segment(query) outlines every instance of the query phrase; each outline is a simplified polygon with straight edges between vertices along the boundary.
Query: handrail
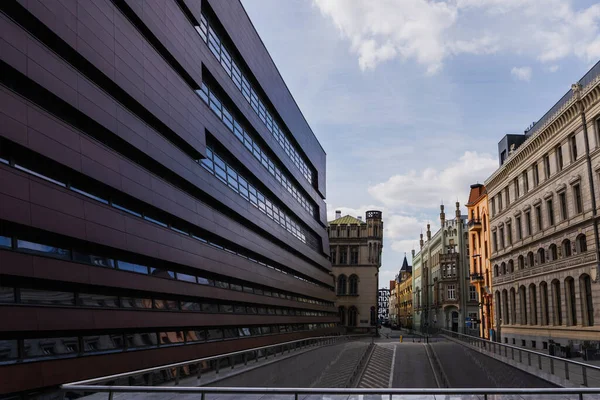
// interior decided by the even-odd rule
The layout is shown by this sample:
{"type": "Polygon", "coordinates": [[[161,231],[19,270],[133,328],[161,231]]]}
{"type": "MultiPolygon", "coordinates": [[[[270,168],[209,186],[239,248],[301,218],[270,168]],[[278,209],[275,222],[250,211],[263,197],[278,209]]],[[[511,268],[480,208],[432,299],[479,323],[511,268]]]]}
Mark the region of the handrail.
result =
{"type": "Polygon", "coordinates": [[[505,347],[516,350],[537,355],[544,357],[553,359],[562,362],[566,362],[580,366],[600,371],[600,367],[592,364],[584,363],[576,361],[554,356],[547,354],[511,345],[498,342],[494,342],[489,340],[452,331],[441,329],[442,332],[451,334],[452,335],[464,336],[470,339],[493,344],[499,346],[505,347]]]}
{"type": "Polygon", "coordinates": [[[482,395],[502,394],[513,395],[542,394],[555,396],[559,395],[600,394],[600,387],[596,388],[415,388],[411,389],[405,388],[286,388],[264,387],[194,387],[172,386],[103,386],[83,385],[69,388],[90,392],[164,393],[187,393],[210,394],[255,394],[308,395],[322,394],[337,395],[363,395],[367,394],[382,395],[482,395]]]}
{"type": "Polygon", "coordinates": [[[588,370],[600,372],[600,367],[590,364],[571,360],[507,344],[500,343],[477,337],[442,329],[442,333],[448,335],[461,341],[480,344],[478,347],[487,352],[509,359],[508,350],[510,349],[511,359],[516,362],[514,353],[517,351],[519,355],[518,363],[525,365],[523,366],[533,367],[532,362],[532,354],[538,358],[538,369],[546,373],[547,371],[543,369],[542,359],[549,360],[549,372],[552,377],[551,379],[558,379],[562,381],[563,377],[555,373],[555,364],[560,365],[564,365],[564,379],[571,384],[582,385],[586,387],[589,386],[588,370]],[[574,373],[576,367],[581,369],[581,383],[573,379],[578,375],[574,373]],[[522,353],[527,354],[527,362],[523,362],[522,353]],[[502,353],[502,348],[504,348],[504,356],[502,353]],[[495,350],[498,346],[498,351],[495,350]]]}
{"type": "Polygon", "coordinates": [[[348,335],[326,336],[313,337],[278,343],[266,346],[257,347],[213,356],[206,357],[153,367],[116,374],[73,382],[61,385],[65,389],[69,389],[106,381],[110,381],[167,369],[173,369],[215,360],[218,360],[261,351],[284,346],[294,345],[303,342],[317,342],[326,344],[343,340],[350,340],[354,338],[366,338],[372,336],[368,334],[360,335],[348,335]]]}

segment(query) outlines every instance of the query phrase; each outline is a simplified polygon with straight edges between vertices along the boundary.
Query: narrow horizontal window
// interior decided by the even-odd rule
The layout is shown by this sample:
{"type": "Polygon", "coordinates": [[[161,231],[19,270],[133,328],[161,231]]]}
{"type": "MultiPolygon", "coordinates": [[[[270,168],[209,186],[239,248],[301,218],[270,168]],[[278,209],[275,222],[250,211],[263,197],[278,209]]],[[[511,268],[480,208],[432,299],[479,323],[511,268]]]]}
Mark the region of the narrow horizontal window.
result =
{"type": "Polygon", "coordinates": [[[15,169],[16,168],[22,171],[30,174],[45,180],[63,187],[66,187],[66,183],[56,180],[50,177],[35,171],[31,170],[20,165],[15,165],[15,169]]]}
{"type": "Polygon", "coordinates": [[[4,236],[0,236],[0,247],[12,248],[12,241],[11,237],[4,236]]]}
{"type": "Polygon", "coordinates": [[[122,335],[99,335],[95,336],[83,336],[83,348],[84,352],[89,353],[97,353],[108,352],[121,351],[123,348],[123,340],[122,335]]]}
{"type": "Polygon", "coordinates": [[[54,246],[43,244],[22,240],[17,240],[17,249],[21,250],[49,255],[60,258],[70,258],[70,250],[54,246]]]}
{"type": "Polygon", "coordinates": [[[75,305],[75,300],[74,293],[70,292],[43,290],[24,288],[20,288],[20,299],[21,303],[28,304],[55,305],[61,305],[70,306],[75,305]]]}
{"type": "Polygon", "coordinates": [[[118,269],[126,271],[134,272],[144,274],[148,274],[148,267],[144,265],[137,264],[124,261],[118,260],[117,265],[118,265],[118,269]]]}
{"type": "Polygon", "coordinates": [[[142,216],[142,214],[138,212],[132,210],[128,208],[118,204],[114,203],[112,203],[112,207],[130,214],[141,218],[142,216]]]}
{"type": "Polygon", "coordinates": [[[109,203],[108,199],[106,199],[88,192],[78,188],[71,186],[70,189],[75,192],[82,195],[92,199],[108,205],[109,203]]]}
{"type": "Polygon", "coordinates": [[[42,358],[49,357],[54,358],[62,356],[75,355],[79,352],[79,342],[77,337],[62,337],[60,338],[49,338],[27,339],[24,340],[24,358],[42,358]]]}

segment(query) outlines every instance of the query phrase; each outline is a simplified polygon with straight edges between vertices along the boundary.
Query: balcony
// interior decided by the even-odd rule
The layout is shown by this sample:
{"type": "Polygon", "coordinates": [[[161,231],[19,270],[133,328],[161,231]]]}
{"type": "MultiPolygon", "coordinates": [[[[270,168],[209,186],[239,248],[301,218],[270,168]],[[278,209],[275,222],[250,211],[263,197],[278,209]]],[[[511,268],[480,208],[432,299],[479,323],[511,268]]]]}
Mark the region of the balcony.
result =
{"type": "Polygon", "coordinates": [[[480,231],[482,227],[481,219],[470,219],[468,222],[468,227],[469,231],[480,231]]]}
{"type": "Polygon", "coordinates": [[[481,282],[485,279],[484,278],[483,274],[479,273],[471,273],[470,275],[470,279],[471,283],[477,282],[481,282]]]}

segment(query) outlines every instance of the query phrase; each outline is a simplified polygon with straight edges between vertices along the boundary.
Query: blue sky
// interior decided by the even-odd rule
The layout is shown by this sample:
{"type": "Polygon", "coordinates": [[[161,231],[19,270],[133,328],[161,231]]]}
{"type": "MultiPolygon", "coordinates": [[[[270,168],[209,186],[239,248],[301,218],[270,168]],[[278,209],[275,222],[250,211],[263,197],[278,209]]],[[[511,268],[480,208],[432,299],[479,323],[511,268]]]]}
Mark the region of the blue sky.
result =
{"type": "Polygon", "coordinates": [[[470,184],[484,181],[497,167],[497,143],[506,133],[519,133],[545,113],[600,57],[600,4],[589,1],[542,0],[301,0],[242,0],[244,6],[306,118],[327,153],[327,203],[330,220],[337,209],[352,215],[363,215],[367,209],[383,209],[385,229],[381,286],[395,277],[406,251],[410,262],[410,250],[418,247],[419,234],[429,221],[436,230],[439,226],[439,204],[443,200],[448,215],[454,215],[454,203],[458,200],[464,213],[470,184]]]}

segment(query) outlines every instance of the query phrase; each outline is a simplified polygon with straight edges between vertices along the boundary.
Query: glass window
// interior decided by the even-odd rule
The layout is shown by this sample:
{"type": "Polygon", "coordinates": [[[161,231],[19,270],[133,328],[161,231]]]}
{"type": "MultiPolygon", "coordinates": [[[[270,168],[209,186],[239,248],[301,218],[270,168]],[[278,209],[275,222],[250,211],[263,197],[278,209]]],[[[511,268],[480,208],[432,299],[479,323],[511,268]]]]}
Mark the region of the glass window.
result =
{"type": "Polygon", "coordinates": [[[242,291],[242,286],[238,284],[233,284],[233,282],[230,286],[230,288],[231,290],[242,291]]]}
{"type": "Polygon", "coordinates": [[[0,340],[0,364],[6,362],[10,362],[18,358],[18,340],[0,340]]]}
{"type": "Polygon", "coordinates": [[[261,334],[260,332],[260,328],[256,327],[252,327],[248,328],[250,329],[251,336],[256,336],[261,334]]]}
{"type": "Polygon", "coordinates": [[[220,329],[208,329],[207,334],[207,340],[210,341],[220,340],[223,339],[223,331],[220,329]]]}
{"type": "Polygon", "coordinates": [[[21,250],[49,255],[56,257],[63,258],[70,258],[70,250],[48,245],[43,244],[22,240],[17,240],[17,248],[21,250]]]}
{"type": "Polygon", "coordinates": [[[130,214],[141,218],[142,217],[141,213],[139,213],[121,205],[117,204],[113,202],[112,205],[113,207],[130,214]]]}
{"type": "MultiPolygon", "coordinates": [[[[14,303],[15,301],[15,289],[11,287],[6,287],[0,286],[0,303],[14,303]]],[[[1,355],[0,358],[1,360],[1,355]]]]}
{"type": "Polygon", "coordinates": [[[220,288],[229,289],[229,284],[230,283],[221,281],[217,281],[216,280],[215,285],[220,288]]]}
{"type": "Polygon", "coordinates": [[[257,314],[257,308],[254,306],[248,306],[247,309],[247,313],[252,314],[257,314]]]}
{"type": "Polygon", "coordinates": [[[252,287],[247,286],[243,286],[243,291],[249,293],[254,293],[254,291],[252,287]]]}
{"type": "Polygon", "coordinates": [[[159,334],[160,342],[158,342],[162,345],[175,344],[184,344],[185,340],[184,337],[184,333],[181,331],[171,331],[167,332],[160,332],[159,334]]]}
{"type": "Polygon", "coordinates": [[[121,307],[126,308],[132,308],[151,309],[152,307],[152,300],[148,298],[144,299],[145,298],[134,298],[124,297],[126,298],[121,298],[121,307]]]}
{"type": "Polygon", "coordinates": [[[206,331],[204,330],[193,330],[189,331],[186,331],[186,341],[189,342],[202,342],[206,341],[206,331]]]}
{"type": "Polygon", "coordinates": [[[154,308],[158,309],[169,310],[178,310],[179,308],[179,302],[175,300],[154,299],[154,308]]]}
{"type": "Polygon", "coordinates": [[[58,357],[69,355],[76,355],[79,351],[78,337],[65,337],[63,338],[47,338],[25,339],[24,342],[24,358],[58,357]]]}
{"type": "Polygon", "coordinates": [[[109,258],[83,253],[77,251],[73,251],[73,260],[81,263],[85,263],[103,267],[114,268],[115,264],[114,260],[109,258]]]}
{"type": "Polygon", "coordinates": [[[238,333],[240,337],[244,337],[251,336],[251,333],[249,328],[238,328],[238,333]]]}
{"type": "Polygon", "coordinates": [[[203,303],[202,306],[202,310],[203,312],[218,313],[218,306],[217,304],[209,303],[203,303]]]}
{"type": "Polygon", "coordinates": [[[64,305],[75,305],[74,293],[70,292],[66,292],[34,289],[26,288],[20,288],[20,294],[21,302],[28,304],[64,305]]]}
{"type": "Polygon", "coordinates": [[[148,267],[143,265],[127,262],[126,261],[118,260],[117,264],[119,269],[122,270],[139,273],[146,274],[148,274],[148,267]]]}
{"type": "Polygon", "coordinates": [[[193,311],[198,312],[202,311],[202,308],[200,303],[191,301],[182,301],[181,304],[181,309],[185,311],[193,311]]]}
{"type": "Polygon", "coordinates": [[[151,267],[150,269],[150,273],[151,275],[163,278],[170,279],[175,279],[175,273],[172,271],[154,268],[155,267],[151,267]]]}
{"type": "Polygon", "coordinates": [[[223,313],[233,313],[233,306],[230,304],[220,304],[219,307],[220,312],[223,313]]]}
{"type": "Polygon", "coordinates": [[[234,313],[246,313],[246,307],[242,305],[235,305],[234,308],[234,313]]]}
{"type": "Polygon", "coordinates": [[[0,237],[0,247],[6,247],[10,248],[12,246],[12,242],[11,237],[1,236],[0,237]]]}
{"type": "Polygon", "coordinates": [[[262,326],[264,327],[260,327],[260,330],[262,334],[270,334],[271,332],[270,327],[268,326],[262,326]]]}
{"type": "Polygon", "coordinates": [[[79,293],[78,296],[79,304],[83,306],[98,307],[119,307],[119,301],[117,296],[104,295],[100,294],[83,293],[79,293]]]}
{"type": "Polygon", "coordinates": [[[204,285],[214,286],[216,281],[202,277],[199,276],[198,279],[198,283],[204,285]]]}
{"type": "Polygon", "coordinates": [[[132,333],[126,334],[127,348],[130,349],[150,347],[156,347],[157,343],[156,334],[153,332],[148,332],[144,333],[132,333]]]}
{"type": "Polygon", "coordinates": [[[77,188],[73,186],[70,186],[70,189],[75,192],[92,199],[100,202],[104,204],[109,204],[108,200],[97,195],[95,195],[87,191],[82,190],[77,188]]]}
{"type": "Polygon", "coordinates": [[[123,341],[121,335],[102,335],[98,336],[83,336],[83,352],[102,352],[119,351],[123,349],[123,341]]]}
{"type": "Polygon", "coordinates": [[[163,222],[153,218],[145,214],[143,218],[148,221],[163,227],[167,228],[168,226],[169,225],[163,222]]]}
{"type": "Polygon", "coordinates": [[[67,187],[65,183],[54,179],[46,175],[44,175],[38,172],[31,170],[20,165],[15,165],[15,168],[45,180],[63,187],[67,187]]]}
{"type": "Polygon", "coordinates": [[[228,329],[224,329],[224,337],[225,339],[234,338],[238,337],[238,329],[234,328],[226,328],[228,329]]]}
{"type": "Polygon", "coordinates": [[[183,281],[191,282],[196,283],[196,277],[192,275],[180,273],[178,271],[177,275],[177,279],[183,281]]]}

